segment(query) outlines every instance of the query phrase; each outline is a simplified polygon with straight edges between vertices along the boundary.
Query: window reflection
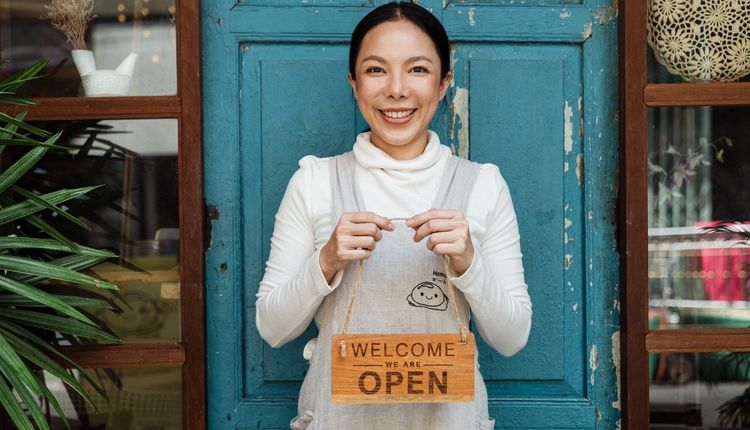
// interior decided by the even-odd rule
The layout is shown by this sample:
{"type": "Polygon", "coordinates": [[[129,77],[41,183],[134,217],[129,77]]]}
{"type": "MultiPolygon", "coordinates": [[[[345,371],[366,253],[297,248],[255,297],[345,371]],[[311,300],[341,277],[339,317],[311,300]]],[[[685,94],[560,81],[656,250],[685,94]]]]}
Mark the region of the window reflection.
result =
{"type": "MultiPolygon", "coordinates": [[[[139,120],[134,121],[92,121],[43,124],[49,130],[64,128],[63,138],[58,144],[68,147],[69,151],[49,151],[36,167],[33,173],[25,177],[23,186],[42,193],[48,190],[101,185],[83,198],[68,202],[66,208],[88,224],[90,230],[72,229],[65,223],[60,224],[71,239],[86,246],[109,249],[119,256],[89,269],[98,277],[115,283],[121,290],[110,299],[118,312],[111,312],[105,309],[90,309],[91,313],[125,341],[150,341],[179,340],[179,213],[177,165],[177,133],[175,120],[139,120]]],[[[46,221],[55,226],[57,218],[48,213],[46,221]]]]}
{"type": "Polygon", "coordinates": [[[649,113],[650,126],[649,143],[649,266],[648,270],[651,326],[655,328],[674,328],[686,326],[750,327],[750,243],[743,234],[750,234],[750,224],[744,224],[750,217],[750,168],[750,132],[743,126],[750,118],[750,109],[722,109],[702,107],[698,108],[668,108],[652,109],[649,113]]]}
{"type": "Polygon", "coordinates": [[[721,353],[672,353],[650,354],[651,385],[650,390],[651,429],[738,429],[750,427],[750,353],[740,352],[723,352],[721,353]]]}
{"type": "MultiPolygon", "coordinates": [[[[93,7],[96,17],[89,27],[86,39],[87,48],[93,52],[98,69],[115,69],[131,52],[138,55],[128,95],[176,95],[176,57],[175,0],[96,0],[93,7]]],[[[49,0],[0,0],[0,60],[7,62],[0,74],[6,76],[22,70],[43,59],[49,60],[49,64],[41,73],[44,77],[21,89],[20,95],[31,97],[51,97],[84,96],[81,79],[72,60],[71,47],[62,33],[51,26],[49,20],[41,19],[49,0]]]]}

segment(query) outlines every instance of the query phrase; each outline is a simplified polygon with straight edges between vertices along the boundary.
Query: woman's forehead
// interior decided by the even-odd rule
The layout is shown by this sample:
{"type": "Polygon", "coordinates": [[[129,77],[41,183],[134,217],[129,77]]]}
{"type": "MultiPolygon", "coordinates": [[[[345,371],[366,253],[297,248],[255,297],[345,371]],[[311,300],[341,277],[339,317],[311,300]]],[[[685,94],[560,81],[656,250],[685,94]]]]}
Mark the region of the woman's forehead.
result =
{"type": "Polygon", "coordinates": [[[400,20],[381,23],[371,29],[363,38],[358,57],[359,62],[369,59],[388,62],[394,60],[405,61],[418,61],[422,59],[428,59],[433,62],[438,61],[438,54],[433,42],[425,32],[413,23],[407,20],[400,20]]]}

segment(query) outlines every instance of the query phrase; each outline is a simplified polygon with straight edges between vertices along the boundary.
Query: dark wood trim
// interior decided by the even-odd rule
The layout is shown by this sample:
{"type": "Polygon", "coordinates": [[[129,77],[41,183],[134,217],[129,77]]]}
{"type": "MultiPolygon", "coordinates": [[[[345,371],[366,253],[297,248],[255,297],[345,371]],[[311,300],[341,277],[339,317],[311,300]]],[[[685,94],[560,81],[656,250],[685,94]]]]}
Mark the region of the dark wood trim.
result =
{"type": "Polygon", "coordinates": [[[181,328],[182,343],[185,348],[186,359],[182,369],[183,387],[183,430],[206,430],[206,389],[204,305],[204,218],[202,139],[201,54],[200,0],[178,0],[177,35],[178,92],[181,100],[181,119],[179,123],[179,147],[180,241],[181,328]]]}
{"type": "Polygon", "coordinates": [[[750,329],[701,329],[658,330],[649,332],[646,337],[646,349],[650,352],[710,352],[733,351],[750,352],[750,329]]]}
{"type": "Polygon", "coordinates": [[[622,341],[621,395],[623,428],[630,430],[643,430],[649,427],[648,357],[645,348],[645,336],[647,332],[648,256],[647,251],[647,110],[643,100],[643,90],[647,83],[646,0],[630,0],[619,2],[620,109],[621,113],[620,132],[620,162],[618,208],[618,243],[621,267],[621,321],[622,341]]]}
{"type": "MultiPolygon", "coordinates": [[[[25,111],[29,112],[27,118],[31,120],[68,120],[91,119],[127,119],[178,118],[181,112],[181,104],[178,96],[140,96],[138,97],[71,97],[34,99],[39,103],[34,106],[0,105],[0,110],[12,115],[25,111]]],[[[200,85],[199,81],[193,85],[200,85]]]]}
{"type": "Polygon", "coordinates": [[[185,351],[182,345],[175,343],[168,344],[133,344],[76,346],[62,347],[58,350],[72,360],[81,367],[90,368],[151,367],[172,366],[181,366],[185,361],[185,351]]]}
{"type": "Polygon", "coordinates": [[[652,107],[679,106],[737,106],[750,105],[750,83],[744,82],[740,83],[689,83],[667,84],[647,84],[643,92],[643,97],[647,106],[652,107]]]}

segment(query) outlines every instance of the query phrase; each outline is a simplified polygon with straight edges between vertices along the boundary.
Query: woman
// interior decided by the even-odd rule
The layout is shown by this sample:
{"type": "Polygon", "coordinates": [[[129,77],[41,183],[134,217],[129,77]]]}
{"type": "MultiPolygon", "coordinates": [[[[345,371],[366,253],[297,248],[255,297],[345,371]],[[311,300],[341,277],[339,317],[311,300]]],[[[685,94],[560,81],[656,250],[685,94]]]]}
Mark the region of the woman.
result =
{"type": "Polygon", "coordinates": [[[290,181],[276,219],[266,271],[257,296],[256,321],[260,334],[271,346],[278,347],[300,335],[314,317],[319,330],[319,339],[308,342],[303,355],[311,362],[300,396],[299,415],[291,423],[293,429],[488,429],[494,426],[488,415],[486,389],[477,368],[473,403],[374,405],[331,404],[330,369],[331,335],[341,333],[354,283],[359,283],[350,313],[349,333],[443,333],[457,330],[446,289],[450,281],[457,288],[456,301],[464,322],[470,310],[482,337],[502,355],[513,355],[525,345],[530,331],[531,305],[524,279],[516,218],[507,187],[495,165],[470,163],[455,156],[428,127],[452,79],[449,43],[445,30],[435,17],[419,6],[409,3],[391,3],[376,8],[357,25],[351,39],[348,78],[359,108],[371,131],[358,135],[352,152],[331,158],[305,157],[290,181]],[[362,272],[357,276],[358,261],[364,261],[362,272]],[[423,288],[432,293],[427,301],[423,288]]]}

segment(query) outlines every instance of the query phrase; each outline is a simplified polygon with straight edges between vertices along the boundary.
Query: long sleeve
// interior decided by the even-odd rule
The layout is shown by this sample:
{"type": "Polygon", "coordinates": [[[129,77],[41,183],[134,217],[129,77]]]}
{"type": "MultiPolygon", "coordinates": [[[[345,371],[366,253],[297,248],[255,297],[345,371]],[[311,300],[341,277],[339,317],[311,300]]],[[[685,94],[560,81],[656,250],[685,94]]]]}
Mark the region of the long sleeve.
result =
{"type": "MultiPolygon", "coordinates": [[[[320,192],[330,194],[327,188],[327,179],[316,177],[327,170],[327,165],[309,156],[300,161],[300,168],[290,180],[276,216],[269,258],[256,298],[256,326],[262,338],[273,347],[278,347],[296,338],[307,328],[322,301],[340,283],[341,273],[336,275],[329,287],[319,265],[319,246],[322,242],[319,234],[316,238],[316,231],[326,230],[320,224],[330,223],[329,219],[323,219],[314,215],[315,209],[310,206],[320,192]]],[[[330,196],[321,196],[317,201],[330,200],[330,196]]]]}
{"type": "Polygon", "coordinates": [[[475,255],[471,265],[461,277],[451,279],[455,286],[463,292],[471,308],[472,316],[482,338],[501,354],[510,356],[518,352],[526,345],[530,331],[532,310],[530,298],[525,284],[519,233],[514,209],[508,188],[496,166],[484,165],[477,185],[469,199],[469,211],[476,213],[471,209],[486,204],[492,206],[477,212],[486,214],[486,219],[479,220],[473,225],[469,217],[470,228],[475,228],[481,239],[474,243],[475,255]]]}

